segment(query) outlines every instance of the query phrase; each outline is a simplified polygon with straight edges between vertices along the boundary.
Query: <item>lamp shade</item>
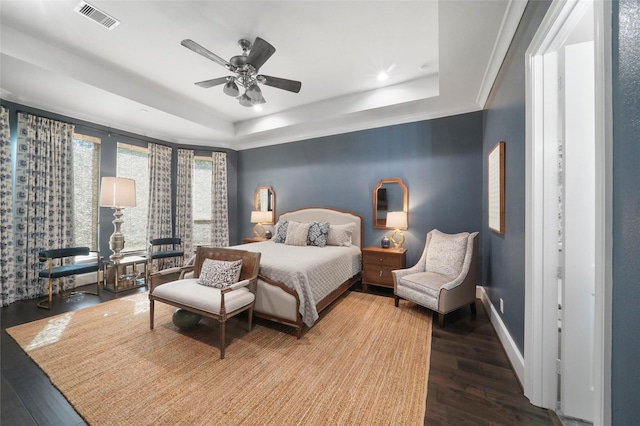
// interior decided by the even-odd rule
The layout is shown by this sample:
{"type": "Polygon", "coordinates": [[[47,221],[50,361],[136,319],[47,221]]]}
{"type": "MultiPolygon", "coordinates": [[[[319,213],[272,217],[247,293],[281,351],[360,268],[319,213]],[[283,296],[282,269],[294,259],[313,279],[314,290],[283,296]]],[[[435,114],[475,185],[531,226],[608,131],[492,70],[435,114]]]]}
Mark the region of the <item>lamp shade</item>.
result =
{"type": "Polygon", "coordinates": [[[407,229],[408,226],[407,221],[407,216],[406,212],[399,211],[401,212],[387,212],[386,226],[389,228],[402,229],[407,229]]]}
{"type": "Polygon", "coordinates": [[[271,212],[267,211],[252,211],[251,214],[251,223],[262,223],[269,222],[271,219],[271,212]]]}
{"type": "Polygon", "coordinates": [[[116,177],[103,177],[101,181],[101,185],[100,206],[105,207],[121,207],[136,207],[136,197],[135,180],[126,178],[116,177]]]}

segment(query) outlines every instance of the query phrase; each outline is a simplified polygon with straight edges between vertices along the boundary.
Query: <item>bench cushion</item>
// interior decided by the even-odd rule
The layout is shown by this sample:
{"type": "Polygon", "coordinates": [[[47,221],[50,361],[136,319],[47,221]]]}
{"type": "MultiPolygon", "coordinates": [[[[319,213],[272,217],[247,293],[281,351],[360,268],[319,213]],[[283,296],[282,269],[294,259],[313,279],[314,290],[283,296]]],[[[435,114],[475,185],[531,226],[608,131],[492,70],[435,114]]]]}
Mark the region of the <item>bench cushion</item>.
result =
{"type": "MultiPolygon", "coordinates": [[[[169,302],[174,302],[206,312],[218,315],[220,314],[221,290],[216,288],[198,284],[198,278],[184,279],[160,285],[152,291],[152,295],[159,299],[163,299],[169,302]]],[[[230,291],[224,295],[225,301],[225,308],[228,313],[250,304],[255,300],[255,295],[248,290],[245,286],[236,290],[230,291]]]]}
{"type": "Polygon", "coordinates": [[[41,270],[39,273],[39,277],[48,278],[57,278],[86,273],[98,271],[100,267],[98,263],[80,263],[82,264],[77,264],[57,266],[52,268],[51,275],[49,275],[49,269],[41,270]]]}

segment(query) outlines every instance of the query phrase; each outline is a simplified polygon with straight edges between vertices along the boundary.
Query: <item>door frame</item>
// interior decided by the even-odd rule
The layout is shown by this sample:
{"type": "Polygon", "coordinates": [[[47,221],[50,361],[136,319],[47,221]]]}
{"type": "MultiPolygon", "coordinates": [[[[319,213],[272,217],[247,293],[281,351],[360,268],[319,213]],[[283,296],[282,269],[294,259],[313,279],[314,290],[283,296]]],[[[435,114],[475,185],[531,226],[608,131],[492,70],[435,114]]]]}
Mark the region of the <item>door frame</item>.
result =
{"type": "Polygon", "coordinates": [[[545,204],[545,190],[555,179],[549,166],[545,174],[545,165],[550,159],[545,158],[557,143],[545,136],[544,118],[553,125],[553,116],[545,107],[543,86],[545,71],[543,56],[558,50],[572,26],[577,12],[587,2],[592,2],[594,9],[595,86],[596,180],[596,239],[594,345],[594,424],[609,425],[611,420],[611,309],[612,259],[612,168],[611,37],[611,2],[596,0],[580,0],[566,1],[554,0],[527,50],[525,57],[526,123],[525,158],[525,350],[524,393],[534,405],[556,410],[558,398],[557,385],[558,332],[557,328],[557,261],[548,254],[557,251],[554,209],[545,204]],[[554,226],[546,227],[550,222],[554,226]]]}

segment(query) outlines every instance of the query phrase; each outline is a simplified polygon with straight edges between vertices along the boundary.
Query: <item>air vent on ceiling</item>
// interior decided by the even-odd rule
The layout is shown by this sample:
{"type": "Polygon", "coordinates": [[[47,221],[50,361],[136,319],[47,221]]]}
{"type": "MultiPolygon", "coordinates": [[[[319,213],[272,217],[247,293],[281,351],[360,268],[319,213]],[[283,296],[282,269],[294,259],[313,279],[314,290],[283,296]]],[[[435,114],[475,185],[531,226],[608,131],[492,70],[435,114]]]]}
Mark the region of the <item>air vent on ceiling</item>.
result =
{"type": "Polygon", "coordinates": [[[77,12],[86,17],[111,30],[121,23],[119,21],[113,17],[108,15],[95,7],[84,1],[81,1],[73,10],[77,12]]]}

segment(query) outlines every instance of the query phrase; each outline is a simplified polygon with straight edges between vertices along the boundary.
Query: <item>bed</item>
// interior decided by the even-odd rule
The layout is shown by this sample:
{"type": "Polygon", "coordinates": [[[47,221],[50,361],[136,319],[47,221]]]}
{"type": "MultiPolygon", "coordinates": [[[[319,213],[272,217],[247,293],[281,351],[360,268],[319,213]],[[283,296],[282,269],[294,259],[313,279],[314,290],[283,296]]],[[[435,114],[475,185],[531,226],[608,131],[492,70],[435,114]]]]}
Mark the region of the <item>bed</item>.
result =
{"type": "Polygon", "coordinates": [[[362,260],[361,252],[362,230],[362,217],[356,214],[331,208],[311,207],[281,214],[277,224],[290,223],[328,222],[330,226],[328,238],[330,243],[322,247],[311,245],[300,246],[276,242],[278,238],[277,231],[273,238],[269,241],[244,244],[235,248],[262,253],[256,293],[254,312],[255,316],[291,326],[295,328],[297,337],[300,338],[304,326],[311,327],[318,318],[320,313],[361,278],[362,260]],[[347,241],[345,237],[351,230],[347,241]]]}

